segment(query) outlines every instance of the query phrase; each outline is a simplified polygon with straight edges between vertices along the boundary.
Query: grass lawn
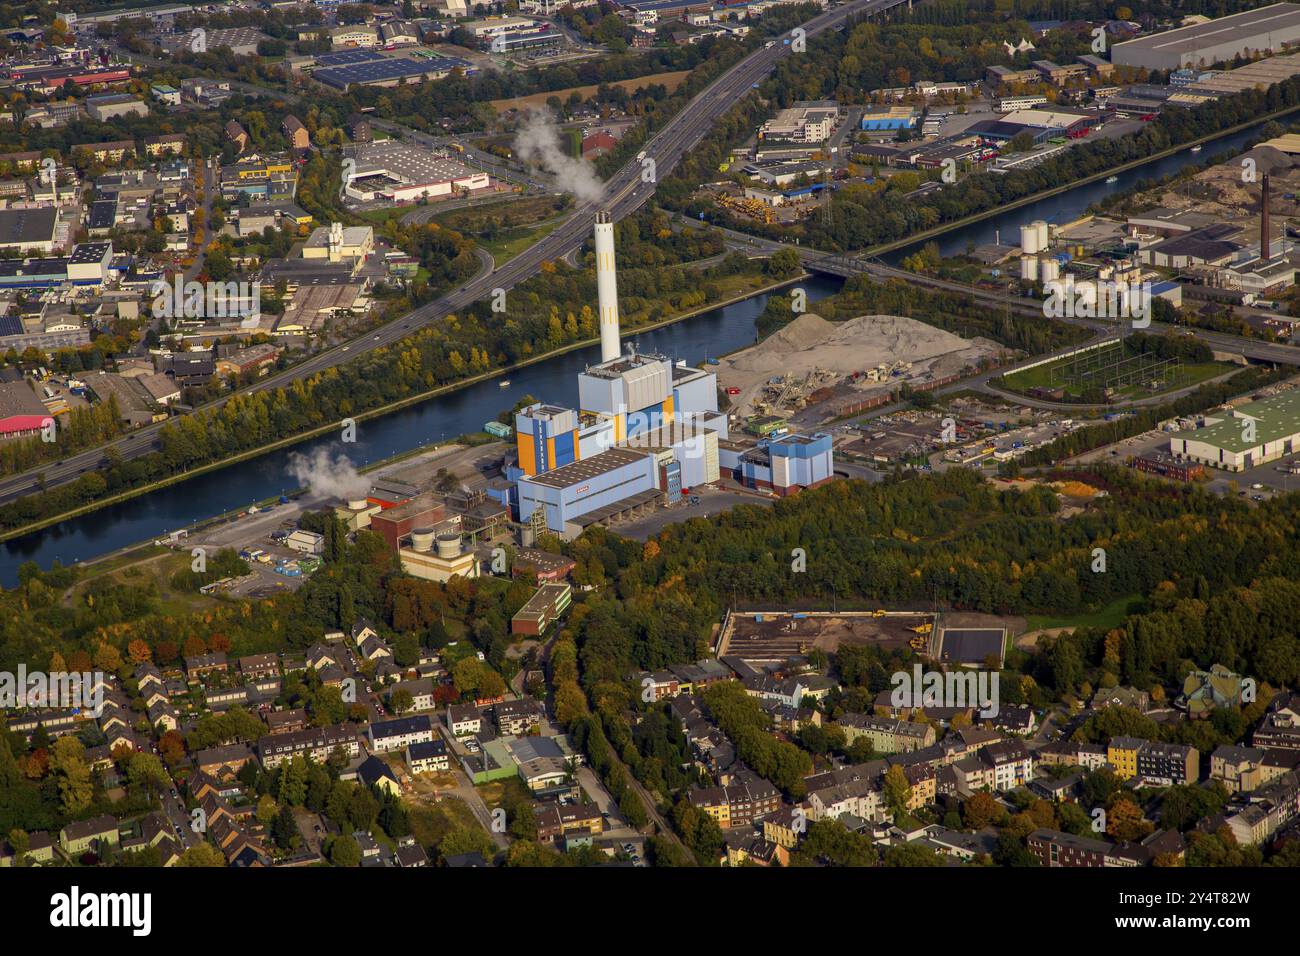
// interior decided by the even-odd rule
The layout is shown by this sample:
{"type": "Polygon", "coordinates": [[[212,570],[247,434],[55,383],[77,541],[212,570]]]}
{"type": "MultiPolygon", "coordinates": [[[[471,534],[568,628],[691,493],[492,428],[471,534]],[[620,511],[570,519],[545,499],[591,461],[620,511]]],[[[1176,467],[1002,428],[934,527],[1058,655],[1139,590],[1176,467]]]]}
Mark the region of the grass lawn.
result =
{"type": "Polygon", "coordinates": [[[170,579],[178,571],[190,567],[191,557],[188,551],[174,552],[164,548],[150,546],[146,549],[139,549],[130,556],[124,556],[92,566],[91,571],[65,594],[64,603],[69,604],[80,600],[93,583],[105,580],[115,584],[138,588],[151,582],[156,585],[158,596],[158,613],[170,616],[182,616],[212,605],[215,599],[197,592],[179,591],[171,587],[170,579]]]}
{"type": "Polygon", "coordinates": [[[371,209],[362,211],[356,215],[374,225],[381,225],[391,219],[397,219],[409,211],[409,207],[398,206],[392,207],[371,209]]]}
{"type": "MultiPolygon", "coordinates": [[[[1201,363],[1182,363],[1176,375],[1168,379],[1155,391],[1140,384],[1118,388],[1111,400],[1123,400],[1160,394],[1200,384],[1210,379],[1234,370],[1232,364],[1212,361],[1201,363]]],[[[1003,381],[1008,389],[1019,392],[1027,392],[1036,388],[1064,387],[1067,397],[1078,399],[1082,397],[1084,390],[1080,385],[1065,385],[1059,380],[1053,380],[1053,373],[1069,364],[1071,359],[1063,359],[1004,376],[1003,381]]]]}
{"type": "Polygon", "coordinates": [[[480,241],[481,245],[491,254],[498,267],[545,237],[561,224],[563,217],[558,218],[530,227],[522,227],[504,231],[489,241],[480,241]]]}
{"type": "Polygon", "coordinates": [[[1027,621],[1029,629],[1097,627],[1108,629],[1122,625],[1129,605],[1139,599],[1140,595],[1134,594],[1117,599],[1094,612],[1062,617],[1040,616],[1028,616],[1027,621]]]}

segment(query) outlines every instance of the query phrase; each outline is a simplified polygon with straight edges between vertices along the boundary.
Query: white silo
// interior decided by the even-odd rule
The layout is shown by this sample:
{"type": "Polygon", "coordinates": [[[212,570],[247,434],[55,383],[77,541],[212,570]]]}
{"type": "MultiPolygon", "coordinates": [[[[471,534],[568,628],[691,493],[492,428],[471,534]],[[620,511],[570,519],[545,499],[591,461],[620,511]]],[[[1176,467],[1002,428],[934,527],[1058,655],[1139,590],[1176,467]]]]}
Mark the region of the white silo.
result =
{"type": "Polygon", "coordinates": [[[1021,240],[1021,248],[1022,258],[1035,255],[1043,250],[1039,242],[1036,224],[1032,223],[1020,226],[1021,240]]]}
{"type": "Polygon", "coordinates": [[[1048,223],[1042,220],[1038,220],[1031,224],[1036,232],[1037,252],[1042,252],[1048,249],[1050,244],[1049,229],[1048,223]]]}
{"type": "Polygon", "coordinates": [[[620,328],[617,295],[614,232],[610,215],[606,210],[596,213],[594,230],[599,322],[602,363],[618,358],[620,352],[620,328]]]}
{"type": "Polygon", "coordinates": [[[436,542],[438,558],[451,559],[457,557],[461,554],[461,542],[460,535],[455,533],[444,533],[437,536],[436,542]]]}
{"type": "Polygon", "coordinates": [[[1039,261],[1037,257],[1033,255],[1022,255],[1020,260],[1021,266],[1021,279],[1027,281],[1036,281],[1038,278],[1038,269],[1039,261]]]}
{"type": "Polygon", "coordinates": [[[1057,280],[1060,275],[1060,264],[1058,260],[1053,257],[1047,256],[1043,256],[1040,261],[1039,271],[1042,282],[1046,283],[1057,280]]]}

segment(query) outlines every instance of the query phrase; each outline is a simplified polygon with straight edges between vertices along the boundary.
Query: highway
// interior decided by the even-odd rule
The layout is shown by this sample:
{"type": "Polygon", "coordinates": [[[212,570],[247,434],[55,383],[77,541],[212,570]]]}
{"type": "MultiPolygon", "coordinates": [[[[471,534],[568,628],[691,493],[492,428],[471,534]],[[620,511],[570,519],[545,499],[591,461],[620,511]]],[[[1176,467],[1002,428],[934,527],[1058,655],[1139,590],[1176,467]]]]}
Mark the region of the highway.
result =
{"type": "MultiPolygon", "coordinates": [[[[510,289],[539,271],[543,262],[557,260],[578,250],[591,232],[595,212],[606,208],[617,221],[635,212],[654,195],[655,182],[642,182],[642,157],[654,160],[656,179],[667,175],[729,109],[782,59],[792,54],[791,46],[779,39],[749,54],[688,103],[648,144],[638,158],[629,162],[605,183],[604,194],[599,200],[580,202],[564,224],[493,272],[479,274],[462,287],[387,324],[365,338],[321,352],[287,370],[201,407],[208,410],[229,401],[234,395],[277,388],[394,343],[413,332],[492,294],[495,289],[510,289]]],[[[54,487],[106,466],[105,452],[112,447],[124,461],[159,450],[160,423],[144,427],[112,442],[0,480],[0,503],[8,503],[40,489],[54,487]]],[[[802,26],[808,38],[843,26],[850,18],[882,12],[909,0],[852,0],[806,21],[802,26]]]]}

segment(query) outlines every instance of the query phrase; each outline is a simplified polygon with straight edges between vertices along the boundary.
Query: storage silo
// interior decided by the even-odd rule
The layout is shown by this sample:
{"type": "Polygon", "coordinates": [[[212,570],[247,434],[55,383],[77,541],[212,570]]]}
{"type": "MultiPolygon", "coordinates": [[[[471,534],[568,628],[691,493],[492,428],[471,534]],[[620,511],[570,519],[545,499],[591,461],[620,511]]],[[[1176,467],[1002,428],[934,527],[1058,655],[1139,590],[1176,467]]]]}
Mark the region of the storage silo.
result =
{"type": "Polygon", "coordinates": [[[1031,224],[1034,229],[1036,237],[1037,247],[1036,251],[1042,252],[1047,250],[1050,244],[1049,229],[1048,223],[1043,220],[1038,220],[1031,224]]]}
{"type": "Polygon", "coordinates": [[[1020,262],[1021,264],[1021,279],[1027,281],[1036,281],[1038,278],[1038,269],[1039,261],[1037,257],[1033,255],[1022,255],[1020,262]]]}
{"type": "Polygon", "coordinates": [[[1035,223],[1020,226],[1021,238],[1021,249],[1022,257],[1032,256],[1042,251],[1042,246],[1040,243],[1038,234],[1035,223]]]}
{"type": "Polygon", "coordinates": [[[437,536],[437,552],[439,557],[445,559],[450,559],[458,557],[461,552],[461,544],[460,535],[455,533],[444,533],[437,536]]]}

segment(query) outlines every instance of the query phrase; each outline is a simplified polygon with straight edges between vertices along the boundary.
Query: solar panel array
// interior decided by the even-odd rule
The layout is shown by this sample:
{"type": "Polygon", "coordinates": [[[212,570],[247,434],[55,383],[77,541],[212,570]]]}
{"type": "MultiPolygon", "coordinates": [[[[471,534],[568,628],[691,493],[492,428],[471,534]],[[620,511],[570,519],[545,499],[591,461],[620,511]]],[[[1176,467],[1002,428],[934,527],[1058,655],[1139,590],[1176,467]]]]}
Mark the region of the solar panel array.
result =
{"type": "Polygon", "coordinates": [[[318,59],[319,64],[333,57],[354,54],[369,54],[335,65],[327,65],[314,71],[312,75],[315,80],[345,91],[350,85],[393,81],[404,77],[418,78],[428,74],[445,74],[457,67],[464,67],[469,65],[459,59],[445,57],[417,60],[384,56],[366,51],[350,51],[339,54],[328,54],[318,59]]]}

